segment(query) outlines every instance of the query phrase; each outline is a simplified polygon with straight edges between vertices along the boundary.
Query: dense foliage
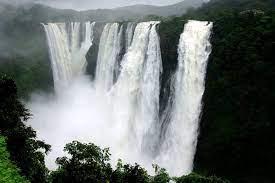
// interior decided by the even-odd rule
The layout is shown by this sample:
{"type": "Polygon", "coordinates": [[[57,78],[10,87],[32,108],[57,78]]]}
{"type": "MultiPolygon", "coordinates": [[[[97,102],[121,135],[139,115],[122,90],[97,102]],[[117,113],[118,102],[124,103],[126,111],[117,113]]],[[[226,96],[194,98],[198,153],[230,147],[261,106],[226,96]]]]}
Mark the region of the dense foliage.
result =
{"type": "Polygon", "coordinates": [[[201,135],[197,152],[197,160],[198,166],[208,170],[209,172],[228,177],[237,178],[239,182],[271,182],[272,168],[275,163],[273,155],[275,154],[275,147],[273,143],[274,135],[273,129],[275,116],[272,110],[275,99],[274,91],[275,75],[274,70],[275,66],[273,52],[275,49],[275,12],[254,11],[251,11],[235,13],[215,22],[212,41],[213,47],[213,53],[209,61],[208,77],[207,78],[205,100],[205,110],[202,118],[201,135]]]}
{"type": "Polygon", "coordinates": [[[214,176],[209,177],[205,177],[195,174],[191,174],[187,176],[183,176],[179,178],[176,178],[176,182],[179,183],[229,183],[229,181],[223,180],[214,176]]]}
{"type": "Polygon", "coordinates": [[[7,141],[7,148],[10,154],[11,160],[21,169],[21,173],[27,177],[31,182],[45,182],[47,174],[47,169],[44,163],[44,153],[49,152],[50,146],[41,141],[36,139],[36,132],[32,128],[25,125],[25,122],[29,119],[30,115],[29,111],[25,107],[18,99],[16,86],[13,80],[4,77],[0,79],[0,131],[2,136],[6,137],[7,141]]]}
{"type": "Polygon", "coordinates": [[[112,171],[111,165],[108,163],[110,154],[108,149],[104,149],[102,150],[98,147],[93,144],[82,144],[76,141],[69,144],[67,144],[64,150],[72,156],[69,158],[65,157],[59,158],[56,161],[60,168],[52,174],[52,183],[58,182],[75,183],[79,183],[83,182],[88,183],[96,183],[107,182],[110,178],[112,171]]]}
{"type": "Polygon", "coordinates": [[[49,63],[46,57],[42,57],[44,56],[40,54],[34,58],[29,58],[29,56],[21,56],[10,58],[0,58],[0,75],[7,75],[13,79],[18,87],[18,91],[19,96],[24,98],[28,98],[31,93],[36,90],[50,91],[51,90],[53,85],[51,69],[50,70],[49,63]]]}
{"type": "Polygon", "coordinates": [[[150,178],[147,173],[146,170],[141,167],[137,164],[133,165],[128,165],[130,164],[123,165],[121,161],[119,161],[116,169],[112,174],[111,181],[109,182],[114,183],[132,183],[130,182],[139,183],[151,183],[150,178]]]}
{"type": "Polygon", "coordinates": [[[149,177],[145,170],[138,165],[133,166],[129,165],[123,165],[121,161],[118,162],[116,170],[113,170],[109,162],[110,160],[110,156],[109,149],[101,149],[97,146],[93,144],[83,144],[79,142],[75,141],[74,142],[67,144],[64,149],[71,157],[64,157],[58,158],[56,162],[60,166],[57,170],[51,173],[51,182],[56,183],[62,182],[71,183],[100,183],[104,182],[119,183],[149,183],[149,177]]]}
{"type": "Polygon", "coordinates": [[[28,183],[28,182],[24,177],[20,176],[18,168],[14,165],[12,163],[9,158],[10,157],[8,152],[6,148],[6,143],[4,138],[0,136],[0,182],[5,183],[28,183]]]}
{"type": "Polygon", "coordinates": [[[109,182],[112,183],[167,183],[171,180],[173,180],[177,183],[229,183],[228,181],[222,180],[216,177],[203,177],[196,174],[192,174],[188,176],[183,176],[179,178],[170,178],[168,173],[164,169],[160,169],[157,165],[154,165],[156,172],[156,176],[151,176],[147,174],[146,170],[141,167],[137,164],[133,165],[123,164],[121,160],[118,161],[117,165],[115,170],[112,169],[109,162],[110,158],[109,149],[101,149],[97,146],[93,144],[85,144],[75,141],[74,142],[67,144],[64,150],[69,154],[69,157],[64,157],[56,159],[59,166],[57,170],[51,173],[50,182],[55,183],[99,183],[109,182]]]}

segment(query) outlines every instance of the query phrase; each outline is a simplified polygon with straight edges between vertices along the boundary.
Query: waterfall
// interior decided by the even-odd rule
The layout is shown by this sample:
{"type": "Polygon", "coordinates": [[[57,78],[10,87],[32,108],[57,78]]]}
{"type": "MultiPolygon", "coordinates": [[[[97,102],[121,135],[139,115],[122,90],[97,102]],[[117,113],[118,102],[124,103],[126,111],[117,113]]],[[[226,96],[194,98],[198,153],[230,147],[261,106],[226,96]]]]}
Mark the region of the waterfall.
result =
{"type": "Polygon", "coordinates": [[[193,161],[196,149],[200,115],[202,107],[202,99],[205,88],[205,78],[208,58],[211,51],[211,45],[209,41],[212,27],[212,23],[208,22],[194,21],[188,21],[184,28],[184,31],[181,36],[178,47],[178,66],[175,77],[174,87],[174,97],[171,112],[171,120],[168,127],[160,158],[162,162],[160,165],[162,165],[170,172],[177,176],[190,173],[193,168],[193,161]],[[173,164],[166,162],[171,161],[171,157],[173,157],[173,164]]]}
{"type": "Polygon", "coordinates": [[[86,60],[85,56],[92,44],[93,36],[93,28],[96,23],[85,22],[85,36],[83,40],[81,40],[81,24],[77,22],[67,24],[65,23],[53,23],[43,24],[46,33],[49,50],[51,61],[53,76],[54,80],[55,88],[60,88],[58,87],[66,86],[71,79],[75,76],[79,74],[84,72],[86,65],[86,60]]]}
{"type": "MultiPolygon", "coordinates": [[[[121,136],[121,141],[116,143],[121,144],[119,148],[124,150],[120,151],[120,156],[133,163],[138,160],[145,159],[140,156],[146,157],[146,151],[151,151],[151,147],[153,147],[154,140],[147,140],[147,136],[152,136],[156,129],[154,129],[154,124],[158,122],[159,96],[159,84],[160,74],[162,70],[159,38],[156,29],[159,22],[144,22],[138,24],[135,30],[133,41],[122,61],[121,67],[121,72],[117,82],[113,88],[111,93],[112,93],[114,109],[114,119],[121,136]],[[145,155],[141,153],[145,151],[145,155]]],[[[139,162],[144,164],[146,162],[139,162]]]]}
{"type": "Polygon", "coordinates": [[[29,106],[35,114],[31,124],[47,142],[53,145],[53,152],[51,156],[53,163],[57,155],[62,156],[62,147],[68,142],[75,140],[95,143],[102,147],[109,147],[112,155],[112,162],[113,166],[119,158],[128,163],[138,163],[152,173],[152,163],[167,169],[171,176],[177,176],[190,173],[193,168],[193,161],[196,148],[203,93],[205,89],[204,85],[208,58],[211,51],[210,36],[213,24],[209,22],[195,21],[188,21],[180,38],[178,48],[178,67],[171,80],[171,94],[165,110],[160,115],[160,91],[162,68],[162,62],[159,36],[158,32],[159,21],[137,23],[128,23],[123,31],[123,26],[116,23],[107,23],[104,27],[100,39],[96,70],[96,76],[93,82],[83,74],[87,62],[85,57],[93,42],[93,31],[95,23],[88,22],[84,24],[76,23],[51,23],[44,25],[47,36],[55,84],[58,87],[76,78],[67,88],[62,90],[62,94],[53,99],[43,99],[44,103],[40,106],[40,99],[29,106]],[[125,54],[121,60],[121,54],[125,45],[125,54]]]}
{"type": "Polygon", "coordinates": [[[105,25],[105,26],[100,39],[99,49],[97,62],[96,75],[96,83],[97,87],[99,90],[108,91],[113,85],[116,78],[118,74],[119,63],[118,62],[119,55],[121,48],[121,46],[122,26],[120,27],[118,23],[109,23],[105,25]]]}

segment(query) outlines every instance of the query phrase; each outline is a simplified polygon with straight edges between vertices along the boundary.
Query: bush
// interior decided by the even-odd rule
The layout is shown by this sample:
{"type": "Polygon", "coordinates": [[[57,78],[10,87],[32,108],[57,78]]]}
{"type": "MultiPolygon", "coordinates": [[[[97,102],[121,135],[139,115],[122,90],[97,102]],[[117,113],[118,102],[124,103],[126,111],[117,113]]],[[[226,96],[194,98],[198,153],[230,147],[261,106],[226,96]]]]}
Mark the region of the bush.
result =
{"type": "Polygon", "coordinates": [[[176,183],[230,183],[229,181],[223,180],[214,176],[209,177],[205,177],[195,174],[191,174],[187,176],[183,176],[179,178],[176,178],[176,183]]]}
{"type": "Polygon", "coordinates": [[[91,143],[87,144],[83,144],[79,142],[75,141],[74,142],[67,144],[64,149],[70,156],[70,158],[64,157],[58,158],[56,162],[59,166],[58,170],[51,174],[51,179],[53,183],[59,183],[63,182],[70,183],[83,183],[81,182],[90,183],[99,183],[106,182],[110,179],[112,172],[111,164],[107,162],[111,159],[109,158],[109,149],[101,149],[97,146],[91,143]]]}

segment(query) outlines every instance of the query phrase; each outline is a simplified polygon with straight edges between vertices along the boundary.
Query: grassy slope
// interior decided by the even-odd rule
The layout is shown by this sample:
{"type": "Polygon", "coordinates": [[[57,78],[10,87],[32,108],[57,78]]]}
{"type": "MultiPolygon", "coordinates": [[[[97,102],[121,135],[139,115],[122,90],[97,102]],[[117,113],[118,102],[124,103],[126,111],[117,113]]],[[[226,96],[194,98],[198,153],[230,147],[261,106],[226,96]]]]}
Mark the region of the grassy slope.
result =
{"type": "Polygon", "coordinates": [[[23,177],[19,174],[19,171],[17,167],[13,165],[9,159],[9,153],[7,152],[5,139],[4,138],[0,136],[0,182],[5,183],[28,183],[28,181],[23,177]]]}

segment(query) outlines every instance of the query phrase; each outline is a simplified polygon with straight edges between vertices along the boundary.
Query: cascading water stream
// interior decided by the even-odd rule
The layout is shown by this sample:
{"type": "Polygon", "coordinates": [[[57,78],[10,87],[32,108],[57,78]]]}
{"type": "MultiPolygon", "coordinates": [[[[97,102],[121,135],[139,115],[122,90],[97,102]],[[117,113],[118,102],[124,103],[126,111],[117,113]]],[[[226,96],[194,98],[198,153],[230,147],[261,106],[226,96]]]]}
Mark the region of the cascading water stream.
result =
{"type": "Polygon", "coordinates": [[[69,41],[67,32],[66,31],[66,24],[64,23],[48,23],[47,25],[43,24],[47,37],[48,44],[51,60],[52,69],[55,86],[57,86],[60,81],[66,81],[70,79],[72,74],[71,69],[68,63],[66,62],[70,60],[70,58],[69,41]]]}
{"type": "Polygon", "coordinates": [[[76,22],[68,24],[64,23],[53,23],[43,24],[47,37],[52,66],[55,88],[60,88],[60,87],[68,85],[71,79],[79,74],[84,72],[87,63],[85,56],[92,44],[93,38],[93,28],[96,23],[85,22],[85,36],[83,41],[81,41],[81,33],[80,28],[81,24],[76,22]]]}
{"type": "Polygon", "coordinates": [[[125,45],[126,50],[126,52],[131,45],[134,33],[134,28],[135,24],[133,22],[129,22],[127,25],[125,39],[125,43],[126,47],[125,45]]]}
{"type": "Polygon", "coordinates": [[[161,153],[159,159],[161,165],[174,175],[179,176],[183,174],[187,174],[191,172],[193,168],[193,161],[196,149],[200,115],[202,106],[202,99],[205,88],[205,78],[208,58],[211,52],[211,45],[209,40],[213,23],[208,22],[194,21],[188,21],[180,38],[178,49],[178,67],[175,78],[174,89],[174,98],[172,106],[170,110],[170,122],[165,136],[165,140],[161,149],[161,153]],[[171,161],[171,157],[173,157],[173,164],[167,163],[167,162],[171,161]]]}
{"type": "Polygon", "coordinates": [[[68,25],[67,24],[67,28],[66,30],[69,37],[68,36],[69,42],[69,46],[68,44],[71,53],[72,53],[76,52],[79,48],[80,44],[80,26],[81,28],[80,22],[73,22],[68,25]]]}
{"type": "Polygon", "coordinates": [[[105,26],[102,34],[100,40],[99,50],[98,55],[96,73],[96,86],[98,90],[108,91],[113,85],[115,80],[116,79],[119,67],[118,61],[118,57],[121,49],[121,45],[122,27],[120,27],[118,23],[109,23],[105,25],[105,26]]]}
{"type": "Polygon", "coordinates": [[[155,22],[152,27],[150,31],[149,37],[149,41],[146,56],[146,61],[143,67],[143,72],[140,95],[138,117],[139,125],[137,125],[138,131],[142,133],[140,135],[141,141],[141,146],[142,150],[146,155],[147,153],[151,159],[154,155],[155,156],[160,129],[159,118],[159,110],[160,82],[162,70],[162,62],[160,44],[160,40],[157,31],[157,27],[159,22],[155,22]]]}
{"type": "MultiPolygon", "coordinates": [[[[122,61],[121,72],[117,82],[111,92],[113,100],[114,111],[113,109],[114,120],[118,131],[120,131],[121,136],[116,144],[120,144],[121,151],[117,151],[117,157],[125,157],[125,160],[133,163],[138,160],[142,160],[141,156],[146,156],[146,154],[141,155],[149,146],[151,142],[144,139],[154,131],[152,128],[157,121],[159,96],[159,85],[160,73],[162,69],[161,62],[159,39],[156,30],[156,28],[159,22],[144,22],[138,24],[135,30],[133,41],[122,61]]],[[[140,162],[145,165],[146,161],[140,162]]]]}

